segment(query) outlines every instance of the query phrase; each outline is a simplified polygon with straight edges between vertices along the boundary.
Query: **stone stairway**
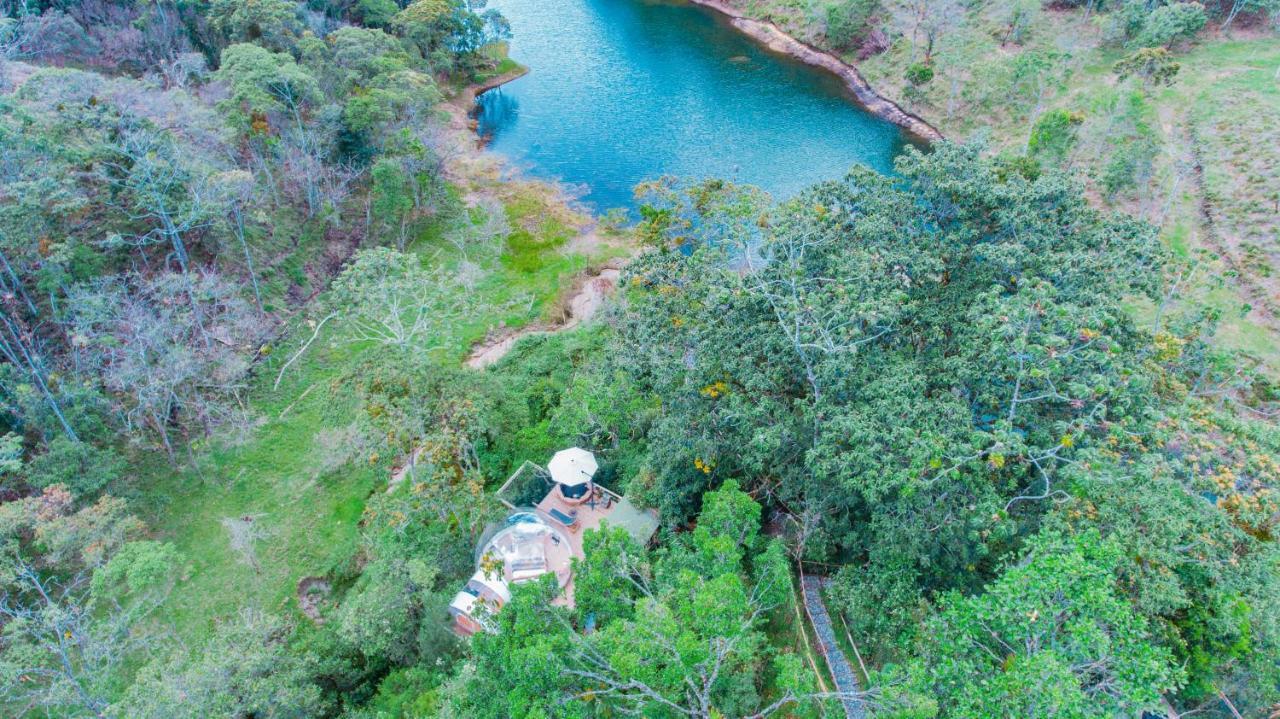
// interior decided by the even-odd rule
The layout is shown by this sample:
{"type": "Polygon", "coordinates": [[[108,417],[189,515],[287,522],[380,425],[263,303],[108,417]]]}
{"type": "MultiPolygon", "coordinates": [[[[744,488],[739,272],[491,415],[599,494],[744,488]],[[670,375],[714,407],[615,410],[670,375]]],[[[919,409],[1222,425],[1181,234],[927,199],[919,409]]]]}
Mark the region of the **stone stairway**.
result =
{"type": "Polygon", "coordinates": [[[837,643],[831,618],[822,599],[821,590],[828,579],[802,574],[802,593],[806,611],[818,637],[819,646],[834,679],[837,691],[845,695],[840,699],[848,719],[865,719],[866,713],[862,700],[854,695],[861,691],[857,676],[845,654],[837,643]]]}

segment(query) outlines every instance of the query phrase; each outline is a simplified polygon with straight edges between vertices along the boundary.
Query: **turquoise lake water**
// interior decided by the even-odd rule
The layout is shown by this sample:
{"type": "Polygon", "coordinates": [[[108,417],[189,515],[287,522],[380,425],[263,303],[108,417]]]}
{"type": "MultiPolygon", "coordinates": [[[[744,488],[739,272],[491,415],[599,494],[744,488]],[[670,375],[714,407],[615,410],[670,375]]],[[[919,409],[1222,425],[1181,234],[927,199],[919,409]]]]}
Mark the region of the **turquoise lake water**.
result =
{"type": "Polygon", "coordinates": [[[816,181],[839,178],[857,162],[887,172],[904,141],[898,128],[855,107],[837,78],[764,50],[709,11],[694,6],[642,0],[491,0],[490,6],[503,12],[512,25],[511,57],[532,70],[526,76],[478,98],[479,130],[491,147],[532,177],[557,180],[581,189],[582,199],[598,211],[634,205],[632,188],[641,181],[663,175],[697,178],[721,177],[757,185],[783,198],[816,181]]]}

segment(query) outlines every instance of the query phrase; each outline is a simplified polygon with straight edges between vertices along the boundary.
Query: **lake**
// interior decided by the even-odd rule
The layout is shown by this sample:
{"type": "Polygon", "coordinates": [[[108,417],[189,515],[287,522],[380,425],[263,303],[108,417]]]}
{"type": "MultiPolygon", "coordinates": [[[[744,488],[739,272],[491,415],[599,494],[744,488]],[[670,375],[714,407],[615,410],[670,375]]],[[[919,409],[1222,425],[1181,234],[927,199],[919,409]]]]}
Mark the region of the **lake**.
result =
{"type": "Polygon", "coordinates": [[[783,198],[817,181],[839,178],[857,162],[887,172],[905,140],[898,128],[855,107],[838,78],[767,51],[739,33],[717,14],[696,6],[639,0],[490,0],[512,22],[511,58],[530,68],[530,74],[478,98],[478,128],[493,150],[506,156],[529,175],[581,187],[583,201],[598,211],[634,205],[632,190],[637,183],[663,175],[699,178],[716,176],[757,185],[783,198]]]}

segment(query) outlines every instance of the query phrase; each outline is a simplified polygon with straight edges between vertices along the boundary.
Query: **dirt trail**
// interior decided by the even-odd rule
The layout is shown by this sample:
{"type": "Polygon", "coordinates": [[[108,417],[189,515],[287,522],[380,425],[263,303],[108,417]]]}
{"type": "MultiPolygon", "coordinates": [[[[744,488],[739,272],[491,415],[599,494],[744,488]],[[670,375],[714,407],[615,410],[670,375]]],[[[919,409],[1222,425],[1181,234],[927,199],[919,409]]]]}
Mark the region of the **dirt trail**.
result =
{"type": "Polygon", "coordinates": [[[1261,324],[1273,331],[1280,332],[1280,320],[1277,316],[1277,304],[1265,286],[1241,264],[1237,255],[1238,243],[1234,238],[1223,237],[1215,218],[1213,205],[1206,191],[1200,141],[1194,127],[1190,125],[1186,132],[1189,151],[1192,162],[1192,176],[1200,222],[1208,249],[1219,256],[1231,274],[1242,296],[1249,300],[1251,307],[1250,314],[1261,324]]]}
{"type": "MultiPolygon", "coordinates": [[[[515,329],[495,331],[474,346],[465,363],[469,368],[482,369],[495,363],[507,354],[521,338],[535,334],[553,333],[570,329],[590,320],[599,310],[608,296],[616,288],[621,272],[618,266],[619,260],[601,269],[584,273],[570,286],[574,288],[561,316],[555,320],[528,325],[515,329]]],[[[386,490],[390,494],[404,481],[421,457],[422,448],[417,448],[403,465],[394,469],[386,490]]]]}
{"type": "Polygon", "coordinates": [[[474,369],[481,369],[497,362],[508,353],[521,338],[525,336],[563,331],[577,326],[594,316],[610,293],[615,289],[620,275],[620,269],[615,266],[607,266],[601,270],[583,275],[574,283],[575,288],[566,305],[563,315],[555,320],[528,325],[512,330],[502,330],[495,332],[474,347],[464,364],[474,369]]]}

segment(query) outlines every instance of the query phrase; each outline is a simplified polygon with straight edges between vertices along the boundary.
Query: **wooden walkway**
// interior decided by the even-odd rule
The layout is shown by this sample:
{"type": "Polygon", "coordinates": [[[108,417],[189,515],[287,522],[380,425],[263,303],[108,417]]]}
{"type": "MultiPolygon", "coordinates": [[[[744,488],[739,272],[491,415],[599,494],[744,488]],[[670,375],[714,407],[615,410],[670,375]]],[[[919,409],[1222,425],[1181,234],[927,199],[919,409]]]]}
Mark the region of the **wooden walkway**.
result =
{"type": "Polygon", "coordinates": [[[865,719],[866,713],[862,700],[857,694],[861,691],[857,676],[843,651],[837,643],[830,616],[822,599],[821,590],[828,579],[802,574],[801,579],[802,593],[806,612],[818,638],[819,648],[830,670],[836,686],[836,690],[842,694],[841,702],[848,719],[865,719]]]}

